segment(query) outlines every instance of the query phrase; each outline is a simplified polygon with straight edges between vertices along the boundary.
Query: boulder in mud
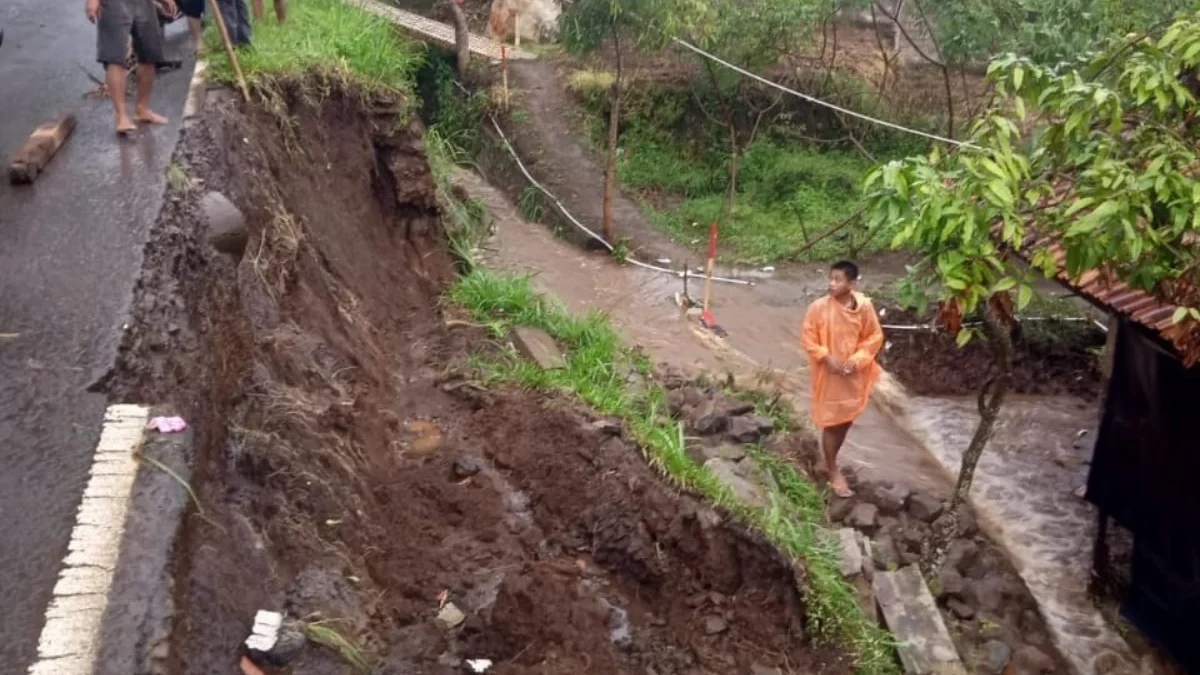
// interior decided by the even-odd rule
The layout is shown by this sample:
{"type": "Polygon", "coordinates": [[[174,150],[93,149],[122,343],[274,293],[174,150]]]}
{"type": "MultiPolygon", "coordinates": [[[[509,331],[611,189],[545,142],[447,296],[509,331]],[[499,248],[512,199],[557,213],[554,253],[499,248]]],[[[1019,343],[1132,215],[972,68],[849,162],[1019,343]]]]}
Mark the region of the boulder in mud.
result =
{"type": "Polygon", "coordinates": [[[718,458],[736,462],[740,461],[746,457],[747,452],[744,446],[730,443],[720,443],[715,445],[706,445],[701,447],[700,451],[705,461],[709,459],[718,458]]]}
{"type": "Polygon", "coordinates": [[[936,582],[936,594],[939,599],[951,599],[956,598],[961,600],[964,596],[966,588],[966,583],[962,576],[954,569],[944,565],[937,573],[936,582]]]}
{"type": "Polygon", "coordinates": [[[842,528],[837,531],[836,535],[839,553],[839,570],[843,577],[849,578],[861,574],[863,565],[862,552],[857,533],[851,528],[842,528]]]}
{"type": "Polygon", "coordinates": [[[941,515],[944,510],[944,505],[940,499],[924,493],[917,492],[911,495],[908,502],[907,511],[911,517],[922,522],[931,523],[941,515]]]}
{"type": "Polygon", "coordinates": [[[764,435],[769,434],[773,427],[773,422],[767,418],[746,415],[732,418],[729,422],[729,437],[735,442],[748,444],[758,442],[764,435]]]}
{"type": "Polygon", "coordinates": [[[955,570],[964,576],[980,562],[980,554],[978,546],[972,540],[963,538],[952,541],[947,550],[944,565],[955,570]]]}
{"type": "Polygon", "coordinates": [[[881,571],[894,570],[898,568],[900,561],[900,557],[896,549],[895,543],[890,535],[882,535],[873,541],[871,546],[872,560],[876,569],[881,571]]]}
{"type": "Polygon", "coordinates": [[[983,664],[986,670],[989,675],[1002,675],[1005,671],[1012,659],[1012,649],[1006,644],[998,640],[992,640],[983,645],[983,664]]]}
{"type": "Polygon", "coordinates": [[[704,463],[705,467],[730,488],[738,499],[747,505],[761,508],[766,506],[766,498],[763,486],[743,476],[736,463],[720,458],[713,458],[704,463]]]}
{"type": "Polygon", "coordinates": [[[878,527],[878,508],[873,504],[862,502],[854,506],[846,518],[846,523],[854,528],[871,533],[878,527]]]}
{"type": "Polygon", "coordinates": [[[900,484],[888,484],[876,490],[873,501],[880,509],[884,514],[896,514],[904,510],[907,504],[911,494],[911,490],[905,486],[900,484]]]}
{"type": "Polygon", "coordinates": [[[201,197],[199,204],[200,213],[206,228],[206,234],[209,244],[218,251],[240,259],[244,253],[248,242],[248,233],[245,216],[229,199],[219,192],[211,191],[201,197]]]}
{"type": "Polygon", "coordinates": [[[565,367],[566,361],[554,340],[548,333],[538,328],[526,326],[515,326],[511,332],[511,340],[520,354],[538,364],[541,368],[549,370],[565,367]]]}
{"type": "Polygon", "coordinates": [[[1024,645],[1018,649],[1013,659],[1013,663],[1021,669],[1017,672],[1033,675],[1050,675],[1057,672],[1057,664],[1055,659],[1038,648],[1031,645],[1024,645]]]}

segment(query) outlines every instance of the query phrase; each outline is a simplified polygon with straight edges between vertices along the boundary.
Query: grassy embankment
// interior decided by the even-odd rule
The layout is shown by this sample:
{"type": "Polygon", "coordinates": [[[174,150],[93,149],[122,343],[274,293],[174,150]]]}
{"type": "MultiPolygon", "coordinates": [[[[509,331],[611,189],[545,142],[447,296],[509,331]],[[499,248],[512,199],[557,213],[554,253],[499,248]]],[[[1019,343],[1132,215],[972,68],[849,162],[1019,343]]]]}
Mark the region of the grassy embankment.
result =
{"type": "MultiPolygon", "coordinates": [[[[810,628],[816,637],[840,643],[856,657],[860,672],[871,675],[896,672],[887,634],[863,617],[851,587],[838,575],[836,553],[823,533],[824,505],[820,493],[786,463],[755,453],[774,478],[769,508],[753,508],[738,501],[724,484],[686,455],[682,426],[667,413],[665,390],[649,377],[650,362],[624,345],[605,315],[572,316],[554,302],[535,293],[527,279],[504,277],[471,265],[469,256],[480,235],[483,215],[478,203],[455,199],[447,183],[454,164],[465,156],[454,144],[457,126],[433,123],[427,142],[431,163],[447,209],[452,242],[469,271],[448,291],[448,298],[471,312],[500,338],[515,324],[543,327],[564,347],[569,365],[560,371],[544,371],[509,352],[501,359],[475,361],[481,376],[491,382],[567,392],[604,414],[621,418],[641,445],[648,460],[675,484],[704,495],[756,528],[804,566],[810,628]],[[629,373],[639,375],[631,386],[629,373]]],[[[290,23],[279,27],[270,20],[257,24],[254,49],[242,51],[241,64],[260,104],[276,104],[277,83],[288,80],[309,82],[317,96],[331,77],[359,92],[386,92],[409,97],[411,109],[415,110],[414,77],[422,62],[421,52],[397,38],[390,25],[336,0],[292,0],[290,23]]],[[[216,81],[233,84],[233,72],[219,45],[210,34],[211,75],[216,81]]]]}

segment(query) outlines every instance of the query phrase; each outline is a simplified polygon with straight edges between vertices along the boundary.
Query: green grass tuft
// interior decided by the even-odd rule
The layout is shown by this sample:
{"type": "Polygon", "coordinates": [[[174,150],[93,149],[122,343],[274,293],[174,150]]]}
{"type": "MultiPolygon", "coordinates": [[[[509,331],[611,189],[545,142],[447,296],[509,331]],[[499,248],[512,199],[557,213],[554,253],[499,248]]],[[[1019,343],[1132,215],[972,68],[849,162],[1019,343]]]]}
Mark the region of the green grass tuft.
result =
{"type": "Polygon", "coordinates": [[[577,397],[603,414],[623,418],[650,463],[675,485],[698,492],[760,530],[783,551],[802,562],[807,571],[806,590],[809,627],[815,637],[840,643],[853,652],[862,675],[890,675],[896,672],[889,635],[866,619],[858,606],[853,588],[839,575],[835,548],[821,533],[825,520],[822,494],[785,463],[756,449],[754,457],[773,479],[768,508],[754,508],[739,501],[726,484],[688,456],[682,424],[667,413],[666,392],[650,375],[648,358],[625,346],[605,315],[595,312],[577,317],[534,290],[528,278],[505,277],[478,268],[465,275],[448,293],[450,300],[468,309],[495,337],[504,338],[513,326],[524,325],[544,329],[563,347],[567,367],[549,371],[518,357],[512,349],[499,361],[475,357],[471,363],[488,382],[516,384],[537,389],[561,391],[577,397]]]}
{"type": "MultiPolygon", "coordinates": [[[[278,25],[272,17],[253,24],[253,45],[238,49],[238,60],[249,84],[253,87],[268,85],[275,79],[302,76],[313,68],[349,77],[368,90],[380,90],[409,94],[414,90],[415,75],[424,58],[423,52],[398,37],[393,26],[385,20],[338,0],[290,0],[288,24],[278,25]]],[[[236,77],[215,25],[207,31],[206,42],[210,77],[219,82],[236,84],[236,77]]]]}
{"type": "Polygon", "coordinates": [[[305,624],[305,634],[308,639],[329,649],[336,653],[355,671],[361,673],[369,673],[374,666],[373,662],[363,651],[359,646],[352,642],[331,626],[334,621],[316,621],[305,624]]]}

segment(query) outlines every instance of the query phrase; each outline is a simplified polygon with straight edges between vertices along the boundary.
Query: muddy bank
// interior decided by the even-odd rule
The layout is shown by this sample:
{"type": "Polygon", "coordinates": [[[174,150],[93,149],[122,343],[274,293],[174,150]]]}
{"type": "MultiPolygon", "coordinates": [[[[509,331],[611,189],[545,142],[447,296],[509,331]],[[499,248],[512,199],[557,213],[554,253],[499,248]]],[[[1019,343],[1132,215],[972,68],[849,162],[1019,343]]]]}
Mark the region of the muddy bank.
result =
{"type": "Polygon", "coordinates": [[[491,658],[494,673],[850,672],[840,653],[814,649],[805,634],[805,606],[792,565],[765,542],[704,505],[666,486],[645,463],[636,447],[561,400],[515,391],[485,391],[469,382],[466,357],[495,347],[473,326],[448,328],[441,293],[454,276],[417,123],[404,123],[404,102],[379,97],[362,103],[332,83],[286,89],[275,112],[245,108],[229,97],[214,95],[202,120],[186,130],[176,162],[188,178],[174,190],[153,238],[119,370],[108,386],[113,399],[169,402],[183,412],[197,431],[196,493],[203,510],[190,513],[175,561],[176,605],[169,673],[232,672],[256,610],[271,609],[333,629],[349,640],[341,655],[309,644],[292,665],[292,673],[346,673],[345,658],[360,655],[379,673],[462,673],[464,659],[491,658]],[[245,213],[250,242],[240,262],[209,247],[197,203],[210,189],[222,192],[245,213]],[[443,601],[463,612],[462,621],[437,619],[443,601]]]}
{"type": "MultiPolygon", "coordinates": [[[[1050,396],[1071,395],[1087,401],[1097,400],[1103,389],[1103,377],[1099,369],[1099,350],[1105,345],[1105,332],[1089,321],[1030,320],[1023,322],[1014,338],[1013,393],[1050,396]]],[[[880,354],[880,363],[913,394],[919,396],[954,396],[975,394],[993,370],[995,359],[989,346],[984,341],[974,340],[961,349],[955,344],[955,337],[944,331],[887,330],[888,348],[880,354]]],[[[878,303],[885,312],[881,322],[908,326],[929,323],[932,319],[887,303],[878,303]]]]}

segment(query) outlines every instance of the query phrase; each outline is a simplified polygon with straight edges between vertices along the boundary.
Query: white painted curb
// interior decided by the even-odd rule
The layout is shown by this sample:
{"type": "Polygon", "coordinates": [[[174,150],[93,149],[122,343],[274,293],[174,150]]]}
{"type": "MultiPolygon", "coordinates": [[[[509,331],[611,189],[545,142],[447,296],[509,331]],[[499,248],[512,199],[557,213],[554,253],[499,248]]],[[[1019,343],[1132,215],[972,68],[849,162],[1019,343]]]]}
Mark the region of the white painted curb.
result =
{"type": "Polygon", "coordinates": [[[207,61],[197,58],[192,78],[190,82],[183,112],[183,120],[193,119],[202,112],[205,104],[207,89],[207,61]]]}
{"type": "Polygon", "coordinates": [[[138,464],[135,454],[141,446],[149,418],[149,408],[133,405],[114,405],[107,409],[100,439],[93,460],[90,479],[84,492],[58,581],[55,586],[38,646],[38,660],[28,669],[28,675],[91,675],[99,646],[99,632],[116,566],[138,464]]]}

